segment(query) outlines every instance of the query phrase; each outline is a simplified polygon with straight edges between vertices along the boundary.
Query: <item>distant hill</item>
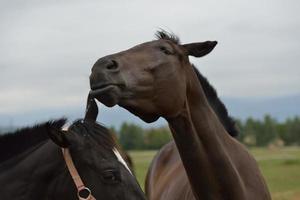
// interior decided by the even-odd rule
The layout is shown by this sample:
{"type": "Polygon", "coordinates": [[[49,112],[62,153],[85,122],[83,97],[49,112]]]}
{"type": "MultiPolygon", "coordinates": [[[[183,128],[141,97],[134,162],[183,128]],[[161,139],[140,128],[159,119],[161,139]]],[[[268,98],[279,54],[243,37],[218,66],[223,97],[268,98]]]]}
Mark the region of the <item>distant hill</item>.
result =
{"type": "MultiPolygon", "coordinates": [[[[264,99],[244,98],[233,98],[223,97],[221,98],[224,102],[228,109],[229,113],[233,116],[241,119],[245,119],[250,116],[254,118],[262,118],[265,114],[269,114],[280,121],[284,120],[289,117],[292,117],[296,115],[300,115],[300,95],[294,95],[296,96],[280,97],[264,99]]],[[[84,116],[84,105],[81,105],[77,107],[54,108],[22,113],[11,115],[0,114],[0,126],[26,126],[38,122],[46,121],[47,120],[64,116],[69,118],[71,121],[84,116]]],[[[150,126],[159,126],[167,124],[162,118],[153,124],[147,124],[127,111],[117,106],[110,108],[101,105],[98,120],[99,121],[107,126],[112,126],[118,127],[122,122],[126,121],[136,123],[145,127],[150,126]]]]}
{"type": "Polygon", "coordinates": [[[229,111],[231,115],[243,119],[245,119],[250,116],[254,118],[262,119],[265,114],[269,114],[277,119],[277,120],[282,121],[289,117],[292,117],[296,115],[300,115],[300,95],[294,95],[296,96],[282,97],[263,99],[255,99],[251,98],[247,99],[237,98],[225,98],[227,97],[222,98],[229,111]]]}
{"type": "Polygon", "coordinates": [[[11,132],[15,130],[16,128],[17,127],[5,126],[6,127],[0,126],[0,135],[3,134],[11,132]]]}

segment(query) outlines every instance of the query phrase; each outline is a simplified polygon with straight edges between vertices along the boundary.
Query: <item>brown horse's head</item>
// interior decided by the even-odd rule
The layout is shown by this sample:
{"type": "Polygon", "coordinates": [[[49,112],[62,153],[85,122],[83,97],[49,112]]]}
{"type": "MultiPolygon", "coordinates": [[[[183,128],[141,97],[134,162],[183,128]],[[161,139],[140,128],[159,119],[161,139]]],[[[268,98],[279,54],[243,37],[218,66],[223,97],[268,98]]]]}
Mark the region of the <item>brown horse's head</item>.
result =
{"type": "Polygon", "coordinates": [[[94,64],[90,78],[90,85],[92,90],[90,94],[98,99],[99,101],[108,106],[113,106],[117,104],[125,108],[145,121],[150,122],[154,121],[160,117],[171,117],[176,115],[182,109],[186,99],[187,91],[186,92],[190,74],[193,69],[189,61],[188,56],[202,57],[211,52],[218,42],[210,41],[195,43],[181,45],[177,37],[173,36],[162,31],[157,33],[158,39],[135,46],[127,50],[101,58],[94,64]]]}

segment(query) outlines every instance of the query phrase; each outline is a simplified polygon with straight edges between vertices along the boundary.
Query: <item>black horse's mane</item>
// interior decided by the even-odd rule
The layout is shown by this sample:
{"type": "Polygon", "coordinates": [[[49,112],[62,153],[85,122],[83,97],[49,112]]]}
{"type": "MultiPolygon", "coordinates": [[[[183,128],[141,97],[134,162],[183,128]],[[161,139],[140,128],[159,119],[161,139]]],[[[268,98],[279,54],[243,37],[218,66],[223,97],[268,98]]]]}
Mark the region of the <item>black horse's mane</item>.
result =
{"type": "MultiPolygon", "coordinates": [[[[192,65],[193,68],[200,82],[210,106],[212,107],[216,114],[228,133],[233,137],[236,137],[239,133],[234,120],[231,116],[229,116],[228,112],[224,104],[219,98],[216,91],[206,78],[198,71],[194,65],[192,65]]],[[[157,39],[164,39],[172,42],[177,45],[179,45],[180,41],[179,37],[172,33],[170,33],[164,30],[159,30],[161,31],[157,31],[155,35],[157,39]]]]}
{"type": "MultiPolygon", "coordinates": [[[[65,124],[67,120],[64,118],[56,120],[49,121],[29,127],[23,128],[18,130],[14,132],[3,134],[5,135],[0,135],[0,163],[5,161],[24,152],[29,149],[49,139],[48,133],[51,129],[55,129],[60,130],[65,124]]],[[[98,148],[103,148],[107,150],[111,150],[115,148],[119,149],[118,145],[110,132],[106,127],[101,125],[96,122],[90,121],[85,121],[81,119],[73,122],[69,129],[70,130],[82,134],[88,133],[91,137],[95,134],[99,137],[95,139],[99,146],[98,148]]]]}
{"type": "Polygon", "coordinates": [[[77,120],[70,126],[68,130],[81,133],[82,134],[89,134],[92,138],[95,134],[99,138],[95,138],[95,140],[99,146],[99,148],[103,148],[107,150],[111,150],[114,148],[115,148],[119,149],[116,141],[110,131],[104,126],[94,121],[85,121],[81,119],[77,120]]]}
{"type": "Polygon", "coordinates": [[[0,163],[5,161],[19,154],[24,152],[28,149],[48,139],[49,139],[47,132],[48,132],[49,128],[52,128],[61,129],[66,122],[66,119],[58,119],[60,120],[49,121],[30,127],[23,128],[18,130],[14,132],[8,133],[5,134],[0,136],[0,163]]]}

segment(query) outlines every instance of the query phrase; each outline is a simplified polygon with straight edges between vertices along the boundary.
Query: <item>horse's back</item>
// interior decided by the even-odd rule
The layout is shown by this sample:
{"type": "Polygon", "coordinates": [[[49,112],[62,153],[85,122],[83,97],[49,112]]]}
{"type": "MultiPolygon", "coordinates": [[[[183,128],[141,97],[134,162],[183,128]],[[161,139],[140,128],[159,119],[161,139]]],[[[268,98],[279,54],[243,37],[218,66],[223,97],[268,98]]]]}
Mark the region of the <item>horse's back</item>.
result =
{"type": "Polygon", "coordinates": [[[172,141],[165,145],[158,153],[153,160],[149,169],[147,176],[145,188],[149,200],[195,200],[195,198],[192,191],[184,168],[183,167],[179,154],[174,141],[172,141]]]}

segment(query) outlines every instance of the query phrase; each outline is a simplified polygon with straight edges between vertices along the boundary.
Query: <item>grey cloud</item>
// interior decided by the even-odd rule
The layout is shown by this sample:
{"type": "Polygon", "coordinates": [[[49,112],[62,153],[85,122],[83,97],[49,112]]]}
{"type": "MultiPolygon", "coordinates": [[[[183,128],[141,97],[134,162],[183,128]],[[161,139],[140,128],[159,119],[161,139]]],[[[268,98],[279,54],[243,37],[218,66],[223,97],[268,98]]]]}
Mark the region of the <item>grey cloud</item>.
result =
{"type": "Polygon", "coordinates": [[[59,108],[66,104],[73,106],[83,106],[88,89],[88,78],[91,66],[99,57],[125,49],[139,43],[153,39],[154,31],[158,28],[164,28],[179,34],[183,43],[207,40],[218,40],[219,44],[211,55],[200,59],[191,59],[215,86],[221,95],[228,97],[265,98],[278,96],[295,95],[300,94],[300,70],[299,66],[300,48],[299,42],[300,28],[299,1],[263,0],[255,0],[250,2],[233,0],[227,1],[219,1],[215,0],[207,1],[143,1],[135,0],[124,3],[124,1],[39,1],[35,0],[19,1],[7,1],[1,1],[0,14],[0,101],[1,105],[0,114],[4,114],[33,111],[38,109],[59,108]]]}

